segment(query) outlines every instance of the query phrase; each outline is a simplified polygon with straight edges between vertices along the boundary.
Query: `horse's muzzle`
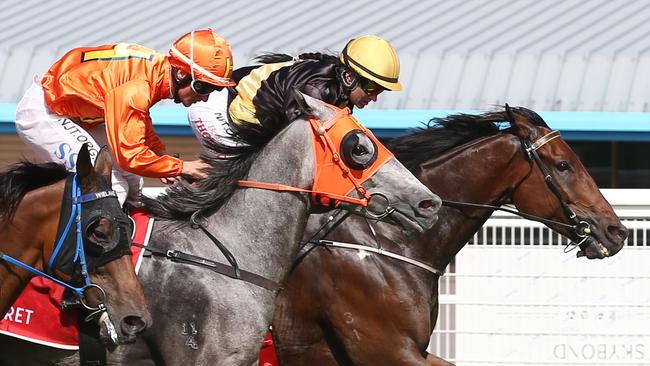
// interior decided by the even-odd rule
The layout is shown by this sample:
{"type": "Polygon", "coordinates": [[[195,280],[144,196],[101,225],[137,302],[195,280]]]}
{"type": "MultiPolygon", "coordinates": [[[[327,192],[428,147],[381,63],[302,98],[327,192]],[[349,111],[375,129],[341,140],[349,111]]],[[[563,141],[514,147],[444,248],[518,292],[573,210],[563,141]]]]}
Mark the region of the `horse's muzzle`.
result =
{"type": "Polygon", "coordinates": [[[585,257],[589,259],[601,259],[612,256],[619,252],[625,244],[625,241],[628,235],[628,229],[624,226],[620,224],[607,225],[605,232],[599,230],[595,230],[594,236],[590,236],[584,243],[580,245],[580,249],[577,254],[578,257],[585,257]]]}
{"type": "Polygon", "coordinates": [[[147,327],[147,323],[143,316],[134,314],[132,315],[128,315],[123,317],[120,323],[120,327],[124,335],[129,336],[135,336],[144,331],[147,327]]]}
{"type": "Polygon", "coordinates": [[[427,230],[433,227],[438,220],[438,216],[437,214],[443,204],[440,198],[436,196],[435,198],[422,200],[419,203],[416,210],[416,220],[423,230],[427,230]]]}
{"type": "Polygon", "coordinates": [[[108,314],[107,313],[103,313],[99,320],[100,330],[100,337],[102,341],[107,347],[112,348],[119,345],[126,344],[130,344],[134,343],[138,334],[143,332],[148,326],[147,322],[143,316],[135,314],[124,315],[120,321],[119,333],[108,314]]]}

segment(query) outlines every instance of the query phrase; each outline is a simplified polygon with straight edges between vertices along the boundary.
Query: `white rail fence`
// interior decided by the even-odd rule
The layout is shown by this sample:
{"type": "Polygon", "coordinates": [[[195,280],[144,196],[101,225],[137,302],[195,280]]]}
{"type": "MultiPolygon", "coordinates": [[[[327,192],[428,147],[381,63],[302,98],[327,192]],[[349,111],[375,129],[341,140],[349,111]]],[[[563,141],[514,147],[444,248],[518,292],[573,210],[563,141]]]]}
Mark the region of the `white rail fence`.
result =
{"type": "Polygon", "coordinates": [[[461,365],[650,365],[650,249],[648,239],[650,231],[650,190],[602,190],[630,232],[626,245],[616,256],[602,260],[576,259],[575,252],[563,253],[567,241],[541,224],[506,215],[494,215],[458,255],[441,282],[440,311],[436,328],[431,338],[429,352],[461,365]]]}

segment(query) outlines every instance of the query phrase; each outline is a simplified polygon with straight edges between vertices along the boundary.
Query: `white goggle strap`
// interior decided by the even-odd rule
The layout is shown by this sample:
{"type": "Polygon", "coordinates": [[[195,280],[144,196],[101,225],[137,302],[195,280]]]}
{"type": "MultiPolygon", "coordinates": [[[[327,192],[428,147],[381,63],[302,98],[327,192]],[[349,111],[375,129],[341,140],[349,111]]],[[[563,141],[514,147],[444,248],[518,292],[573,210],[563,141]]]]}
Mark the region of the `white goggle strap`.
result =
{"type": "MultiPolygon", "coordinates": [[[[190,43],[191,41],[190,48],[190,68],[192,80],[192,85],[195,81],[194,71],[194,67],[193,65],[195,64],[193,55],[194,43],[194,32],[196,31],[192,31],[190,35],[190,43]]],[[[192,87],[194,87],[193,84],[192,87]]]]}

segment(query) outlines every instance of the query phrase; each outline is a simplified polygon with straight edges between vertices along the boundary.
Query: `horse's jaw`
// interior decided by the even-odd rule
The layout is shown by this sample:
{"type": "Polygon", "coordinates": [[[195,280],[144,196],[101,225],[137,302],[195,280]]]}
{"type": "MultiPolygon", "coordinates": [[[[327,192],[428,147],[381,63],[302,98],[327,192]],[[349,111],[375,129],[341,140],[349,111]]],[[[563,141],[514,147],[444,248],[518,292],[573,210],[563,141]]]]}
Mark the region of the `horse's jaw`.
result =
{"type": "Polygon", "coordinates": [[[608,220],[608,217],[604,215],[603,217],[589,217],[583,220],[587,223],[585,231],[586,238],[579,238],[571,237],[575,242],[579,242],[579,249],[576,254],[578,258],[583,257],[590,259],[602,259],[613,256],[619,252],[625,245],[628,234],[628,229],[622,225],[616,216],[614,216],[615,220],[608,220]]]}
{"type": "Polygon", "coordinates": [[[398,210],[395,210],[390,216],[393,222],[401,227],[401,230],[404,235],[409,236],[413,235],[417,233],[422,233],[430,229],[435,225],[438,220],[438,216],[437,215],[424,221],[410,218],[408,215],[405,215],[398,210]]]}
{"type": "MultiPolygon", "coordinates": [[[[412,214],[406,214],[401,211],[405,208],[393,207],[392,210],[383,212],[376,212],[365,207],[343,202],[339,207],[339,208],[350,211],[356,215],[372,220],[383,221],[400,227],[402,233],[408,236],[425,232],[433,228],[437,222],[439,217],[436,213],[433,217],[424,217],[420,219],[412,214]]],[[[404,210],[408,212],[409,208],[408,207],[404,210]]]]}
{"type": "Polygon", "coordinates": [[[579,249],[576,254],[576,258],[584,257],[588,259],[601,259],[614,255],[610,251],[604,244],[593,237],[589,237],[585,242],[579,245],[579,249]]]}

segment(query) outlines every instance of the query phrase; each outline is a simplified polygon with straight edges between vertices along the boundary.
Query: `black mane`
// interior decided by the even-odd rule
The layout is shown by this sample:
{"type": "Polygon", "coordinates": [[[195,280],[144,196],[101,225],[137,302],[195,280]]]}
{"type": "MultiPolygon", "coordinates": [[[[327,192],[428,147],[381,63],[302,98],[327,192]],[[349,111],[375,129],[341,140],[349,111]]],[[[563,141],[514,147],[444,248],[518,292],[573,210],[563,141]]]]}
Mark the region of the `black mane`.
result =
{"type": "Polygon", "coordinates": [[[42,164],[37,164],[25,161],[12,166],[0,174],[0,220],[5,224],[12,220],[19,204],[22,200],[25,194],[31,191],[48,185],[66,178],[69,173],[63,165],[51,162],[42,164]]]}
{"type": "Polygon", "coordinates": [[[230,138],[235,141],[237,146],[231,146],[215,141],[206,141],[207,152],[202,154],[201,158],[211,166],[207,178],[199,181],[192,185],[185,181],[173,185],[162,194],[155,198],[142,197],[142,201],[152,216],[171,220],[188,221],[194,213],[200,216],[205,216],[218,210],[235,191],[239,180],[245,179],[252,164],[259,152],[281,129],[267,124],[263,121],[259,124],[248,123],[236,124],[229,120],[230,138]]]}
{"type": "MultiPolygon", "coordinates": [[[[422,163],[438,156],[451,149],[482,137],[495,135],[501,132],[510,133],[510,129],[500,130],[500,124],[510,122],[506,111],[496,111],[477,115],[465,114],[450,115],[444,118],[434,118],[429,121],[426,127],[414,129],[406,135],[395,138],[388,142],[387,147],[395,154],[396,158],[413,173],[422,163]]],[[[521,107],[511,108],[513,113],[521,115],[534,125],[548,128],[543,119],[534,111],[521,107]]]]}
{"type": "Polygon", "coordinates": [[[295,57],[287,54],[279,53],[275,53],[267,52],[256,56],[254,60],[259,62],[265,64],[277,63],[290,61],[295,59],[306,60],[328,60],[329,62],[336,63],[338,62],[338,57],[334,55],[330,54],[317,52],[309,53],[303,53],[295,57]]]}

